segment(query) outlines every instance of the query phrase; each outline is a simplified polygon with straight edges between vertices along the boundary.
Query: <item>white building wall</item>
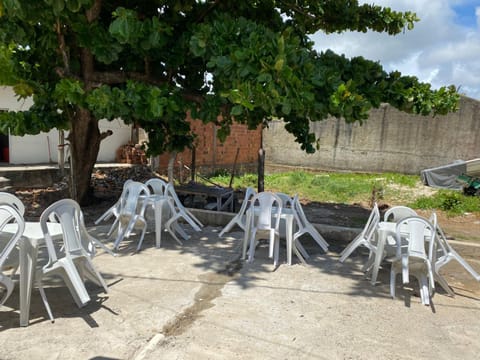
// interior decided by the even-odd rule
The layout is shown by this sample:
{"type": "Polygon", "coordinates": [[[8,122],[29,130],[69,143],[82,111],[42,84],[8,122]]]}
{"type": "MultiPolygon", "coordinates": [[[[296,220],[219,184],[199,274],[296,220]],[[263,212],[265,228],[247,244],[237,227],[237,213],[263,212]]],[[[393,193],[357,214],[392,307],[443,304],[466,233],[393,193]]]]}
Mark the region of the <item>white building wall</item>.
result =
{"type": "MultiPolygon", "coordinates": [[[[59,137],[58,130],[54,129],[47,133],[41,133],[37,135],[13,136],[9,135],[9,162],[12,164],[32,164],[58,162],[58,151],[59,137]]],[[[106,120],[100,120],[99,127],[101,132],[111,130],[113,134],[102,141],[97,159],[98,162],[115,162],[116,154],[116,150],[121,146],[127,143],[131,137],[131,127],[126,125],[120,118],[110,122],[106,120]]],[[[9,87],[0,87],[0,109],[5,110],[23,111],[29,108],[33,103],[31,99],[17,101],[13,90],[9,87]]]]}

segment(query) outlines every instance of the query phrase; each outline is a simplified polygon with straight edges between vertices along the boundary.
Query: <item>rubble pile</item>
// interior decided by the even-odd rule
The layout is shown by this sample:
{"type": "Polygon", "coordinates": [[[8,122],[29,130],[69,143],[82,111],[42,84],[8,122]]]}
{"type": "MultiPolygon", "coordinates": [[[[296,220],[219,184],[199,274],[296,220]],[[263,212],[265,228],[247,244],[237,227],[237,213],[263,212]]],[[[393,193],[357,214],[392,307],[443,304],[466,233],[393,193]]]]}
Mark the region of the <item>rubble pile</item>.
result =
{"type": "MultiPolygon", "coordinates": [[[[148,166],[144,165],[135,165],[135,166],[104,168],[96,169],[92,174],[91,183],[95,197],[101,201],[92,203],[92,211],[96,212],[104,210],[103,207],[108,207],[112,199],[117,199],[120,195],[122,191],[124,182],[128,179],[143,182],[153,177],[159,177],[156,173],[152,172],[148,166]]],[[[66,177],[50,187],[38,188],[16,188],[14,191],[15,195],[21,199],[25,206],[25,217],[27,221],[32,221],[37,220],[45,208],[57,200],[70,197],[68,182],[68,177],[66,177]]]]}
{"type": "Polygon", "coordinates": [[[158,177],[158,175],[145,165],[138,165],[136,166],[126,167],[104,168],[97,169],[92,175],[91,183],[94,190],[94,196],[101,199],[117,197],[121,194],[124,182],[129,179],[141,182],[144,182],[153,177],[158,177]]]}

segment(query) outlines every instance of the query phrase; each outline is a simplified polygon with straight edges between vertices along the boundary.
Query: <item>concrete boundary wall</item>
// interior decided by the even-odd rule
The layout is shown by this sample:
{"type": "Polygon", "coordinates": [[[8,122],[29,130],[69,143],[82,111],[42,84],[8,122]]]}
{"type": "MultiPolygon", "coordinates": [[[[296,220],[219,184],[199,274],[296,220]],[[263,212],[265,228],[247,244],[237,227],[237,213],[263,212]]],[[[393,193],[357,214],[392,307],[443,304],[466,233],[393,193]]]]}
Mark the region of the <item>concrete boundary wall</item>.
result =
{"type": "Polygon", "coordinates": [[[373,109],[369,118],[362,126],[358,123],[348,124],[342,119],[331,118],[311,124],[311,131],[320,137],[320,147],[315,154],[306,154],[294,140],[293,136],[285,131],[283,121],[272,121],[264,131],[263,138],[267,164],[291,166],[322,170],[336,170],[368,172],[397,172],[416,175],[420,170],[447,164],[457,159],[466,160],[480,157],[480,101],[462,96],[459,111],[444,116],[428,117],[403,113],[388,105],[383,105],[378,109],[373,109]]]}

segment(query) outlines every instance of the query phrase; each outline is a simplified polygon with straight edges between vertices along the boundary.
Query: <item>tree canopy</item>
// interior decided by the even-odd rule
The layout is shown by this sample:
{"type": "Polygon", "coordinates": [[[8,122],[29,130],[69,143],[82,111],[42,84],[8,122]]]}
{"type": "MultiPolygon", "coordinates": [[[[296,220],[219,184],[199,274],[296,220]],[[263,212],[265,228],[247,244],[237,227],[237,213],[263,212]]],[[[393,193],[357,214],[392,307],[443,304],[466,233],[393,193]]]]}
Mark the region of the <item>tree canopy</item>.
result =
{"type": "MultiPolygon", "coordinates": [[[[349,30],[386,32],[393,35],[412,28],[419,19],[412,12],[401,12],[352,0],[262,0],[258,1],[208,0],[131,0],[123,1],[101,0],[0,0],[0,83],[12,85],[19,97],[33,96],[34,104],[28,112],[0,114],[0,133],[8,128],[14,135],[33,134],[56,127],[71,130],[69,139],[79,178],[90,177],[100,142],[106,135],[98,132],[98,119],[122,118],[127,123],[136,123],[146,130],[149,139],[148,152],[153,155],[169,151],[181,151],[195,140],[185,114],[218,125],[220,139],[228,136],[232,122],[246,123],[252,130],[272,118],[283,119],[285,126],[307,152],[315,151],[315,135],[309,131],[309,122],[322,120],[331,115],[344,118],[346,122],[365,121],[370,109],[386,102],[403,111],[421,114],[444,114],[457,108],[458,95],[454,86],[433,90],[430,85],[396,72],[387,73],[379,63],[359,57],[349,59],[330,50],[316,51],[309,36],[318,31],[329,33],[349,30]],[[84,147],[85,142],[96,142],[92,150],[84,147]]],[[[86,197],[88,184],[79,185],[79,198],[86,197]]]]}

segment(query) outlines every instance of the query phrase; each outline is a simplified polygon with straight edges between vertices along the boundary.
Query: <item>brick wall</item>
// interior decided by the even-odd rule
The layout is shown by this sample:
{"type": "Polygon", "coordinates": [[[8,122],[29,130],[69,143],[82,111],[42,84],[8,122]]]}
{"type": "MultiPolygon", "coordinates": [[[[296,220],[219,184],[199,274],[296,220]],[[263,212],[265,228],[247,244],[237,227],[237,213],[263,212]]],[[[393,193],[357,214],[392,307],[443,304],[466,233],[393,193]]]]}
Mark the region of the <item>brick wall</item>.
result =
{"type": "MultiPolygon", "coordinates": [[[[205,175],[213,173],[217,170],[224,169],[231,172],[238,151],[238,155],[236,163],[236,173],[240,173],[248,171],[256,171],[258,160],[258,151],[260,147],[261,139],[261,129],[253,130],[248,130],[246,125],[234,124],[231,127],[231,133],[223,143],[217,138],[216,127],[212,124],[205,125],[199,120],[194,120],[190,120],[192,130],[197,136],[195,143],[196,148],[195,153],[195,158],[196,172],[205,175]]],[[[175,165],[175,175],[181,181],[189,181],[190,173],[183,165],[191,167],[192,159],[192,150],[185,150],[184,152],[177,154],[175,165]]],[[[170,154],[164,154],[159,157],[159,165],[157,171],[161,174],[166,174],[170,154]]]]}

